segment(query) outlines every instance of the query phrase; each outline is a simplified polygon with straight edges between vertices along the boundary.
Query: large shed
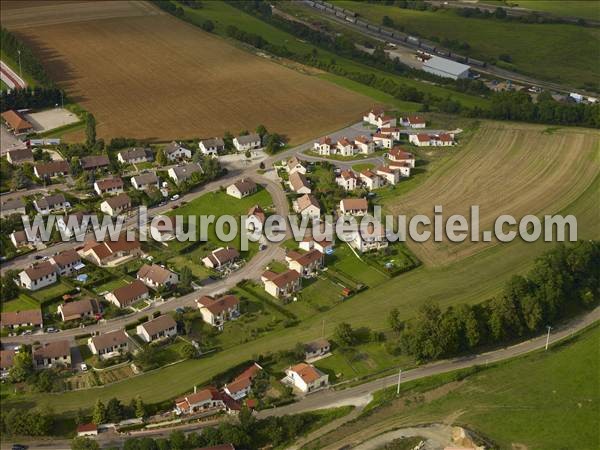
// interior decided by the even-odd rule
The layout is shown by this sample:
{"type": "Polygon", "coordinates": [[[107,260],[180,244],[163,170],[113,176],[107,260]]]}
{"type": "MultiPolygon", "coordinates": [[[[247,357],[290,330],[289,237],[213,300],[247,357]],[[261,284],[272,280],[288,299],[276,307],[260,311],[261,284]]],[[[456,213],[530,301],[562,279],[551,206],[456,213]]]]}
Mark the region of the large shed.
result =
{"type": "Polygon", "coordinates": [[[436,56],[432,56],[429,60],[425,61],[423,65],[423,70],[429,73],[439,76],[456,80],[463,78],[468,78],[469,74],[470,66],[447,59],[436,56]]]}

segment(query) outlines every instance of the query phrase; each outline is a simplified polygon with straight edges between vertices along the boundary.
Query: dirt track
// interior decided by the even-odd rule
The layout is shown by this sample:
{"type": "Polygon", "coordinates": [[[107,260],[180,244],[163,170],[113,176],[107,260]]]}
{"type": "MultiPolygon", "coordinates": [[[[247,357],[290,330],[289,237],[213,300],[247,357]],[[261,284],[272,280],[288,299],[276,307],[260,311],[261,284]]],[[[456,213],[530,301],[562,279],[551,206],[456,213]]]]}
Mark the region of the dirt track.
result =
{"type": "Polygon", "coordinates": [[[33,48],[48,69],[50,76],[63,86],[74,100],[96,115],[99,137],[124,136],[160,140],[215,136],[229,130],[234,133],[255,127],[262,123],[272,130],[286,135],[297,143],[353,122],[372,104],[371,100],[314,77],[305,75],[239,49],[222,40],[180,20],[176,19],[141,1],[109,2],[42,5],[19,8],[17,4],[3,10],[2,25],[14,31],[33,48]]]}

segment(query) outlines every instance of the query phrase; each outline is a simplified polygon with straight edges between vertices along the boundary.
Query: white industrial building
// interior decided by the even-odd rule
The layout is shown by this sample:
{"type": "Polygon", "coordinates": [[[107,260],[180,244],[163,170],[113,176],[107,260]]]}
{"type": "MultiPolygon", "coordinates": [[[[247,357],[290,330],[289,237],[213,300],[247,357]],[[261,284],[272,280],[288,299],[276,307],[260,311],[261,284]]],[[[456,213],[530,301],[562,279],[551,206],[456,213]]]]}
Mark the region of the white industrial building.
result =
{"type": "Polygon", "coordinates": [[[425,61],[423,65],[423,70],[429,73],[439,76],[456,80],[469,77],[469,72],[470,66],[463,64],[444,58],[436,56],[432,56],[429,60],[425,61]]]}

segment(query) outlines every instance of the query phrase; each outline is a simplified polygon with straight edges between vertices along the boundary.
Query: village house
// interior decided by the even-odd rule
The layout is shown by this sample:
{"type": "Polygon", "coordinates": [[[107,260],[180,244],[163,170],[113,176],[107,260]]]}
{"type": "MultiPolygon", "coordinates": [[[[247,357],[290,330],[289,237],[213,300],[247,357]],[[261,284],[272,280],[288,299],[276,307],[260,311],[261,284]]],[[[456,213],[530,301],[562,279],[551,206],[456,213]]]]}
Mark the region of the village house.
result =
{"type": "Polygon", "coordinates": [[[416,134],[413,134],[409,135],[409,142],[419,147],[428,146],[432,145],[432,135],[430,135],[426,133],[420,133],[416,134]]]}
{"type": "Polygon", "coordinates": [[[455,144],[454,135],[450,133],[439,133],[441,134],[434,135],[434,139],[433,141],[435,146],[451,146],[455,144]]]}
{"type": "Polygon", "coordinates": [[[297,199],[294,203],[294,210],[302,216],[306,216],[310,219],[319,219],[321,212],[319,203],[315,196],[311,194],[305,194],[297,199]]]}
{"type": "Polygon", "coordinates": [[[426,127],[426,121],[424,117],[417,115],[409,115],[411,116],[403,117],[401,120],[401,125],[403,126],[417,129],[426,127]]]}
{"type": "Polygon", "coordinates": [[[297,172],[292,172],[289,176],[289,183],[291,190],[299,194],[310,194],[312,190],[308,181],[304,174],[297,172]]]}
{"type": "Polygon", "coordinates": [[[362,183],[368,190],[372,190],[377,189],[381,187],[383,183],[381,178],[376,174],[369,169],[367,169],[360,172],[359,176],[362,183]]]}
{"type": "Polygon", "coordinates": [[[299,159],[294,155],[291,158],[287,160],[286,165],[286,171],[290,174],[297,172],[304,175],[307,171],[307,169],[299,159]]]}
{"type": "Polygon", "coordinates": [[[233,139],[233,144],[238,152],[244,152],[248,150],[257,149],[261,147],[261,139],[259,135],[255,133],[252,133],[247,135],[242,136],[238,136],[233,139]]]}
{"type": "Polygon", "coordinates": [[[285,298],[290,296],[301,289],[301,278],[299,273],[294,270],[290,269],[285,272],[278,274],[271,271],[267,271],[262,274],[261,281],[263,282],[265,291],[276,298],[285,298]]]}
{"type": "Polygon", "coordinates": [[[380,166],[376,168],[376,174],[382,178],[387,184],[394,185],[398,183],[400,178],[400,172],[389,167],[384,166],[380,166]]]}
{"type": "Polygon", "coordinates": [[[88,423],[84,424],[79,424],[76,430],[78,438],[79,437],[83,437],[94,436],[98,435],[98,428],[96,424],[92,423],[88,423]]]}
{"type": "Polygon", "coordinates": [[[415,167],[416,160],[413,154],[405,151],[402,147],[394,147],[388,154],[388,160],[397,163],[401,163],[408,164],[411,168],[415,167]]]}
{"type": "Polygon", "coordinates": [[[154,157],[151,149],[146,147],[135,147],[124,151],[120,151],[117,156],[118,161],[123,164],[134,164],[153,161],[154,157]]]}
{"type": "Polygon", "coordinates": [[[293,251],[289,251],[286,256],[286,260],[289,268],[296,271],[303,277],[309,277],[313,275],[324,266],[324,254],[317,249],[313,249],[303,254],[293,251]]]}
{"type": "Polygon", "coordinates": [[[124,192],[124,184],[122,178],[111,178],[98,181],[94,182],[94,190],[99,196],[108,195],[112,195],[119,194],[124,192]]]}
{"type": "Polygon", "coordinates": [[[26,232],[26,230],[20,230],[18,231],[13,231],[9,236],[10,240],[15,247],[16,248],[20,248],[22,247],[35,245],[42,242],[38,235],[31,235],[26,232]]]}
{"type": "Polygon", "coordinates": [[[379,128],[386,127],[396,127],[396,118],[392,116],[386,115],[384,109],[381,107],[375,107],[371,109],[367,115],[363,116],[363,121],[375,126],[379,128]]]}
{"type": "MultiPolygon", "coordinates": [[[[159,242],[166,242],[175,239],[177,231],[177,217],[173,216],[157,215],[152,220],[150,226],[150,234],[153,239],[159,242]]],[[[182,223],[179,224],[182,226],[182,223]]]]}
{"type": "Polygon", "coordinates": [[[66,210],[70,205],[66,200],[64,194],[55,194],[49,196],[34,200],[33,204],[35,208],[39,213],[43,215],[47,215],[54,211],[62,210],[66,210]]]}
{"type": "Polygon", "coordinates": [[[331,346],[329,340],[322,338],[308,343],[304,345],[305,355],[305,360],[307,361],[322,357],[330,352],[331,346]]]}
{"type": "Polygon", "coordinates": [[[5,328],[14,329],[22,327],[43,327],[43,323],[42,314],[40,309],[31,309],[33,310],[28,310],[9,312],[2,312],[0,315],[0,327],[5,328]]]}
{"type": "Polygon", "coordinates": [[[68,162],[64,161],[52,161],[45,163],[39,163],[34,166],[34,172],[35,176],[41,179],[45,179],[57,177],[62,176],[66,176],[70,171],[70,166],[68,162]]]}
{"type": "Polygon", "coordinates": [[[34,365],[36,369],[55,367],[71,367],[71,355],[70,344],[68,340],[58,340],[60,341],[47,342],[38,346],[34,346],[32,353],[34,365]]]}
{"type": "Polygon", "coordinates": [[[289,384],[305,394],[328,386],[328,375],[320,371],[311,364],[304,363],[300,363],[285,369],[286,377],[282,380],[285,384],[289,384]]]}
{"type": "Polygon", "coordinates": [[[151,188],[159,188],[159,179],[157,175],[153,172],[148,172],[140,175],[134,176],[130,179],[132,187],[137,190],[147,190],[151,188]]]}
{"type": "Polygon", "coordinates": [[[33,164],[34,161],[32,149],[26,148],[24,149],[20,149],[10,150],[6,152],[6,157],[8,162],[13,165],[22,165],[26,163],[33,164]]]}
{"type": "Polygon", "coordinates": [[[135,240],[129,241],[127,239],[126,233],[122,233],[117,241],[113,241],[107,240],[102,242],[98,242],[93,240],[87,241],[80,253],[85,258],[91,261],[98,266],[117,265],[133,258],[143,255],[139,241],[135,240]]]}
{"type": "Polygon", "coordinates": [[[368,212],[368,201],[364,198],[347,198],[341,200],[339,208],[342,214],[348,215],[359,216],[365,216],[368,212]]]}
{"type": "Polygon", "coordinates": [[[214,137],[216,138],[201,140],[199,143],[199,148],[203,155],[208,156],[216,157],[225,150],[225,145],[223,139],[218,137],[214,137]]]}
{"type": "Polygon", "coordinates": [[[375,146],[379,148],[387,148],[389,149],[393,147],[394,138],[390,135],[386,135],[379,133],[376,134],[374,134],[372,138],[375,146]]]}
{"type": "Polygon", "coordinates": [[[106,169],[110,166],[110,162],[108,156],[104,155],[93,155],[91,156],[85,156],[81,158],[80,163],[83,170],[102,170],[106,169]]]}
{"type": "Polygon", "coordinates": [[[202,316],[203,321],[222,330],[225,322],[227,321],[236,319],[240,314],[240,303],[239,298],[234,295],[225,295],[216,299],[210,296],[204,296],[196,300],[196,303],[202,316]]]}
{"type": "Polygon", "coordinates": [[[5,350],[0,350],[0,379],[4,380],[4,379],[8,377],[11,368],[12,368],[14,361],[14,356],[16,355],[16,351],[13,349],[7,349],[5,350]]]}
{"type": "Polygon", "coordinates": [[[105,299],[120,308],[125,308],[140,300],[148,299],[149,295],[149,291],[147,286],[141,281],[137,279],[126,285],[116,289],[112,292],[105,295],[105,299]]]}
{"type": "Polygon", "coordinates": [[[388,167],[389,169],[398,173],[399,177],[410,177],[411,171],[411,167],[410,163],[407,163],[390,161],[388,163],[388,167]]]}
{"type": "Polygon", "coordinates": [[[383,227],[380,223],[375,221],[375,223],[368,223],[366,230],[357,230],[349,244],[358,251],[362,253],[374,250],[378,250],[388,246],[388,241],[383,227]]]}
{"type": "Polygon", "coordinates": [[[143,341],[147,343],[177,335],[177,323],[170,314],[164,314],[163,315],[137,326],[136,333],[143,341]]]}
{"type": "Polygon", "coordinates": [[[244,178],[235,182],[227,187],[226,192],[229,195],[239,199],[249,196],[257,192],[258,187],[256,183],[252,180],[248,178],[244,178]]]}
{"type": "Polygon", "coordinates": [[[171,179],[177,184],[179,184],[190,179],[195,173],[202,174],[203,170],[200,164],[194,163],[188,163],[190,164],[181,165],[173,167],[168,170],[168,174],[171,179]]]}
{"type": "Polygon", "coordinates": [[[315,249],[324,254],[330,253],[333,249],[334,243],[326,239],[316,239],[313,237],[307,235],[299,244],[299,248],[306,251],[310,250],[315,249]]]}
{"type": "Polygon", "coordinates": [[[372,139],[366,136],[362,135],[355,138],[354,143],[355,147],[360,153],[365,154],[369,154],[373,153],[375,149],[375,145],[372,139]]]}
{"type": "Polygon", "coordinates": [[[132,207],[131,199],[127,193],[122,193],[110,198],[109,198],[102,202],[100,206],[100,210],[104,213],[110,216],[114,217],[128,210],[132,207]]]}
{"type": "Polygon", "coordinates": [[[322,156],[328,156],[335,153],[335,150],[337,146],[337,143],[333,142],[329,136],[324,136],[318,141],[313,144],[313,150],[317,152],[322,156]]]}
{"type": "Polygon", "coordinates": [[[41,289],[55,283],[58,280],[55,266],[47,260],[27,268],[19,273],[19,285],[24,288],[33,291],[41,289]]]}
{"type": "Polygon", "coordinates": [[[252,386],[252,382],[263,369],[260,365],[254,363],[246,369],[229,383],[225,384],[224,388],[224,392],[236,401],[238,401],[245,397],[250,393],[252,386]]]}
{"type": "Polygon", "coordinates": [[[194,392],[176,400],[175,412],[177,415],[198,413],[202,411],[217,410],[226,410],[226,405],[221,394],[220,394],[216,388],[212,387],[197,391],[195,386],[194,388],[194,392]]]}
{"type": "Polygon", "coordinates": [[[381,128],[380,130],[380,134],[384,136],[388,136],[394,139],[395,140],[400,140],[401,136],[401,128],[395,127],[391,127],[387,128],[381,128]]]}
{"type": "Polygon", "coordinates": [[[7,110],[1,114],[1,116],[8,128],[16,136],[28,133],[34,131],[33,125],[24,118],[23,118],[19,112],[12,110],[7,110]]]}
{"type": "Polygon", "coordinates": [[[61,316],[61,320],[64,322],[75,320],[80,320],[85,318],[89,318],[94,316],[98,308],[94,306],[96,302],[90,299],[83,299],[65,303],[58,306],[57,312],[61,316]]]}
{"type": "Polygon", "coordinates": [[[151,265],[145,264],[137,271],[137,278],[150,288],[157,290],[161,288],[169,288],[178,284],[179,279],[177,274],[161,266],[154,264],[151,265]]]}
{"type": "Polygon", "coordinates": [[[247,219],[246,217],[245,224],[246,230],[251,231],[258,230],[262,230],[266,220],[266,215],[263,209],[259,205],[255,205],[251,207],[247,214],[247,219]]]}
{"type": "Polygon", "coordinates": [[[90,220],[90,215],[82,211],[78,211],[74,213],[56,217],[56,224],[60,232],[68,239],[70,239],[76,235],[78,236],[83,235],[92,227],[90,220]]]}
{"type": "Polygon", "coordinates": [[[173,162],[178,161],[185,159],[189,159],[193,156],[191,150],[184,147],[179,143],[173,141],[166,145],[163,150],[165,155],[169,161],[173,162]]]}
{"type": "Polygon", "coordinates": [[[221,247],[217,249],[212,251],[209,255],[202,259],[202,263],[208,268],[215,269],[219,270],[229,266],[234,262],[239,259],[240,255],[237,249],[228,247],[225,248],[221,247]]]}
{"type": "Polygon", "coordinates": [[[25,204],[21,198],[15,199],[10,199],[2,203],[0,207],[0,217],[4,218],[8,217],[12,215],[22,215],[26,214],[26,209],[25,204]]]}
{"type": "Polygon", "coordinates": [[[336,153],[342,156],[351,157],[349,156],[354,156],[356,149],[355,144],[345,137],[344,137],[337,142],[337,149],[336,153]]]}
{"type": "Polygon", "coordinates": [[[73,249],[69,249],[51,257],[50,262],[54,265],[56,270],[60,276],[68,276],[84,267],[79,254],[73,249]]]}
{"type": "Polygon", "coordinates": [[[351,191],[356,189],[359,181],[358,178],[353,171],[349,170],[343,170],[337,178],[336,176],[336,183],[342,187],[347,191],[351,191]]]}
{"type": "Polygon", "coordinates": [[[92,353],[102,359],[107,359],[122,353],[125,353],[129,351],[129,339],[127,334],[123,329],[117,330],[97,335],[89,338],[88,341],[88,347],[92,353]]]}

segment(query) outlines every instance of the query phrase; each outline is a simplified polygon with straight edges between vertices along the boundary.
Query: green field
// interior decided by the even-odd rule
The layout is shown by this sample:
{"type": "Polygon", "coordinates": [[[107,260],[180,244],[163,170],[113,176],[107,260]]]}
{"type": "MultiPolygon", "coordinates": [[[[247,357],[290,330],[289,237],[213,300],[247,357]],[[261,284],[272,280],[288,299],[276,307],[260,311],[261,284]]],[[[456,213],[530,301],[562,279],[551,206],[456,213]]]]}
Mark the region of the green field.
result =
{"type": "MultiPolygon", "coordinates": [[[[541,351],[485,368],[470,375],[457,377],[451,373],[408,382],[403,387],[401,396],[396,399],[395,387],[376,393],[373,407],[369,406],[369,413],[358,420],[342,426],[320,440],[318,449],[334,442],[343,446],[344,440],[367,439],[388,430],[435,422],[449,422],[469,428],[491,440],[501,449],[520,448],[537,449],[600,448],[600,437],[597,431],[597,419],[600,414],[600,391],[598,383],[599,363],[597,350],[600,344],[600,327],[596,325],[563,342],[550,347],[548,352],[541,351]]],[[[474,371],[466,370],[458,373],[467,374],[474,371]]]]}
{"type": "Polygon", "coordinates": [[[35,309],[39,309],[40,305],[37,301],[22,292],[17,298],[12,300],[0,303],[1,307],[1,312],[11,312],[28,310],[35,309]]]}
{"type": "MultiPolygon", "coordinates": [[[[216,27],[212,32],[226,37],[226,27],[232,25],[242,30],[260,35],[269,42],[280,45],[284,45],[293,52],[303,54],[311,53],[316,48],[320,59],[329,62],[334,59],[337,65],[347,70],[378,75],[434,95],[445,98],[449,96],[469,107],[479,106],[485,108],[489,103],[487,99],[461,93],[445,88],[409,78],[390,74],[339,56],[315,46],[237,9],[223,2],[208,2],[200,9],[184,8],[187,20],[197,25],[201,25],[206,20],[211,20],[216,27]]],[[[366,86],[360,88],[359,84],[334,75],[324,74],[319,76],[354,91],[370,96],[377,101],[390,100],[391,96],[366,86]]],[[[408,111],[414,111],[417,107],[415,103],[394,101],[392,104],[408,111]]]]}
{"type": "Polygon", "coordinates": [[[585,19],[600,20],[600,8],[596,0],[519,0],[508,2],[512,5],[524,8],[550,13],[559,16],[576,17],[585,19]]]}
{"type": "Polygon", "coordinates": [[[547,80],[579,87],[589,84],[597,87],[600,72],[597,60],[600,30],[596,28],[586,28],[574,25],[554,24],[527,24],[511,21],[501,21],[488,19],[464,18],[450,10],[433,12],[405,9],[377,4],[347,0],[341,0],[335,3],[344,8],[352,10],[373,23],[381,24],[383,16],[389,16],[398,27],[403,27],[403,32],[415,34],[430,40],[437,39],[441,41],[445,38],[468,43],[470,47],[469,54],[476,58],[497,58],[503,54],[508,54],[512,59],[512,64],[502,64],[506,68],[511,68],[525,74],[534,75],[547,80]]]}

